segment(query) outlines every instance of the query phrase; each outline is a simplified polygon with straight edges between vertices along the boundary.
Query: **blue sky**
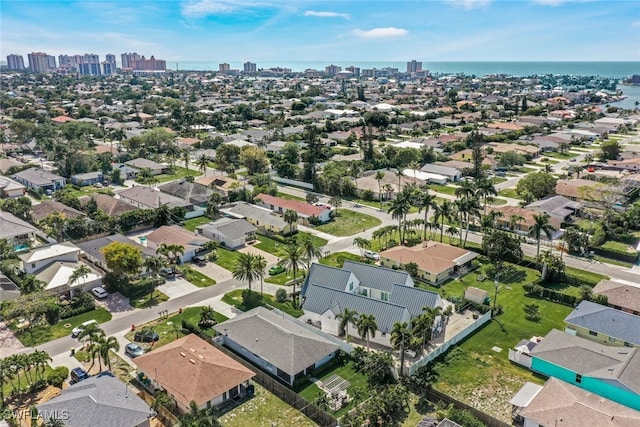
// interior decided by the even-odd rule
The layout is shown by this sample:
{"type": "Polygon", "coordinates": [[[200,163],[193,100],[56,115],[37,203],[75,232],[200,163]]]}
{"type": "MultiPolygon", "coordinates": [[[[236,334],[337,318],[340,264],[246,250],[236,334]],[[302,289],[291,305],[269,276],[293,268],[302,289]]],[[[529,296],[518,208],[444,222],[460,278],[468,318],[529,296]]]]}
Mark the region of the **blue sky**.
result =
{"type": "Polygon", "coordinates": [[[55,54],[99,53],[102,59],[105,54],[132,51],[173,62],[198,60],[236,64],[249,60],[254,62],[333,61],[404,61],[412,59],[431,61],[640,61],[640,1],[634,0],[470,0],[416,1],[336,0],[316,1],[294,0],[194,0],[62,1],[2,0],[0,19],[0,56],[16,53],[24,55],[35,50],[55,54]]]}

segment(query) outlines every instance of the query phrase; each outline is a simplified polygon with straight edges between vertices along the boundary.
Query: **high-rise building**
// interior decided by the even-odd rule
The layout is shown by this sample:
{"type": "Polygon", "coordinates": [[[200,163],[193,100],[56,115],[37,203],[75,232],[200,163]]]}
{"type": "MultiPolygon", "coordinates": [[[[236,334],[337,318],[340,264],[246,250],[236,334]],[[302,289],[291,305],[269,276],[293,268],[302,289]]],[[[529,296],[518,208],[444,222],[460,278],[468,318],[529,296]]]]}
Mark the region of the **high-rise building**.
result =
{"type": "Polygon", "coordinates": [[[255,63],[249,62],[245,62],[244,65],[244,72],[247,73],[256,73],[257,69],[257,65],[255,63]]]}
{"type": "Polygon", "coordinates": [[[141,59],[139,54],[135,53],[122,53],[121,56],[121,68],[125,69],[129,69],[133,68],[131,61],[136,61],[141,59]]]}
{"type": "Polygon", "coordinates": [[[325,68],[325,73],[326,73],[333,76],[337,75],[341,70],[342,72],[342,68],[339,66],[332,64],[326,67],[325,68]]]}
{"type": "Polygon", "coordinates": [[[38,73],[44,73],[56,68],[56,62],[54,57],[43,52],[33,52],[28,55],[29,68],[31,72],[38,73]]]}
{"type": "Polygon", "coordinates": [[[7,56],[7,65],[9,70],[23,70],[25,69],[23,55],[11,54],[7,56]]]}
{"type": "Polygon", "coordinates": [[[116,64],[116,55],[112,54],[106,54],[105,58],[105,62],[110,63],[116,64]]]}
{"type": "Polygon", "coordinates": [[[345,68],[346,71],[350,71],[354,76],[359,77],[360,75],[360,71],[361,71],[359,67],[351,66],[345,68]]]}
{"type": "Polygon", "coordinates": [[[227,63],[221,63],[223,64],[219,64],[219,72],[223,73],[226,72],[230,71],[230,65],[227,63]]]}
{"type": "Polygon", "coordinates": [[[64,55],[59,55],[58,58],[58,63],[60,68],[74,68],[76,63],[75,61],[75,57],[74,56],[64,55]]]}
{"type": "Polygon", "coordinates": [[[129,65],[133,70],[144,71],[166,71],[166,61],[161,59],[157,59],[152,55],[148,60],[143,56],[136,60],[130,60],[129,65]]]}
{"type": "Polygon", "coordinates": [[[116,56],[112,54],[107,54],[105,57],[105,61],[101,63],[102,69],[102,74],[107,76],[111,75],[116,74],[117,70],[116,60],[116,56]]]}
{"type": "Polygon", "coordinates": [[[414,73],[420,70],[422,70],[422,62],[416,61],[417,60],[413,60],[409,62],[407,62],[407,73],[414,73]]]}
{"type": "Polygon", "coordinates": [[[99,55],[95,54],[85,54],[80,56],[78,61],[75,65],[77,70],[80,75],[101,75],[101,66],[100,62],[99,55]]]}

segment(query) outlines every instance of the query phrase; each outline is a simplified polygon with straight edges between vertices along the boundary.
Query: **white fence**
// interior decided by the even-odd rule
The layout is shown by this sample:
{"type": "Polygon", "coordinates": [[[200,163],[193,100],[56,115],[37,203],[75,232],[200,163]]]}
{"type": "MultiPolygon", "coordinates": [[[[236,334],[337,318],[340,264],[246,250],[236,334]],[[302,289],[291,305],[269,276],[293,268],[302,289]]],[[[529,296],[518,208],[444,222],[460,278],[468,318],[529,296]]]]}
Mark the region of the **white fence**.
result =
{"type": "Polygon", "coordinates": [[[445,342],[433,351],[409,367],[408,370],[409,375],[413,375],[416,371],[419,368],[426,365],[444,353],[453,345],[458,343],[471,334],[487,322],[491,320],[491,311],[489,311],[482,316],[453,337],[449,340],[445,342]]]}
{"type": "Polygon", "coordinates": [[[508,359],[513,362],[529,369],[531,368],[532,361],[532,357],[530,355],[516,351],[512,349],[509,349],[508,359]]]}

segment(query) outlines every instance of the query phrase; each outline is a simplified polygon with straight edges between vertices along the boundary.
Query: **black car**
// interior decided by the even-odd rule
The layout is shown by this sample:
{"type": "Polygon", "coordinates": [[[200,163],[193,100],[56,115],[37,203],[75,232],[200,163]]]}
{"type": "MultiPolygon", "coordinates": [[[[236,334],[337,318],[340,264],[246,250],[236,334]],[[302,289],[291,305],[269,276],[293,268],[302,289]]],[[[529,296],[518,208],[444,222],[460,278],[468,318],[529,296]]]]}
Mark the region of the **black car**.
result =
{"type": "Polygon", "coordinates": [[[196,265],[201,266],[207,265],[206,264],[206,258],[202,256],[195,256],[193,259],[193,261],[196,265]]]}
{"type": "Polygon", "coordinates": [[[139,342],[154,342],[159,340],[159,336],[156,332],[149,330],[145,331],[140,331],[135,333],[134,337],[134,341],[139,342]]]}
{"type": "Polygon", "coordinates": [[[81,368],[77,367],[77,368],[72,369],[70,374],[72,382],[72,383],[76,383],[88,378],[89,378],[89,376],[87,372],[81,368]]]}

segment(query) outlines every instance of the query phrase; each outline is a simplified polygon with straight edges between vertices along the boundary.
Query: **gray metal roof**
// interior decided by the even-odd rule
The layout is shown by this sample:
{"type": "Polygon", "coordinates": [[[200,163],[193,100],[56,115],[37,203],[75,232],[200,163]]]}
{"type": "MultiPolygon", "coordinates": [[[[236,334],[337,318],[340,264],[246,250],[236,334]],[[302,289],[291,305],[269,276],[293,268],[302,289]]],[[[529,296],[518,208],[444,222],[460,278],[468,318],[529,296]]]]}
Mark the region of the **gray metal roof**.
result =
{"type": "Polygon", "coordinates": [[[640,316],[638,316],[588,301],[582,301],[564,320],[566,323],[591,330],[635,345],[640,347],[640,316]]]}
{"type": "Polygon", "coordinates": [[[113,427],[129,427],[139,425],[152,416],[153,412],[147,404],[111,373],[104,372],[96,376],[91,377],[62,390],[58,396],[38,406],[40,412],[46,420],[67,410],[68,418],[63,421],[66,427],[108,426],[113,427]]]}
{"type": "Polygon", "coordinates": [[[294,375],[317,362],[341,347],[319,330],[315,330],[301,322],[290,317],[274,312],[262,307],[258,307],[215,326],[216,331],[237,344],[289,374],[294,375]]]}
{"type": "Polygon", "coordinates": [[[244,219],[221,218],[210,223],[197,226],[197,230],[217,230],[229,239],[234,240],[245,237],[247,233],[254,232],[258,229],[244,219]]]}
{"type": "Polygon", "coordinates": [[[420,315],[424,307],[428,307],[433,308],[437,306],[443,306],[443,303],[440,297],[437,293],[413,287],[398,285],[397,284],[393,286],[391,293],[390,302],[407,308],[412,317],[420,315]]]}
{"type": "Polygon", "coordinates": [[[14,178],[23,180],[31,183],[37,185],[49,185],[57,181],[64,180],[64,178],[60,176],[44,170],[39,168],[30,168],[14,174],[14,178]]]}
{"type": "Polygon", "coordinates": [[[437,165],[433,164],[425,164],[420,170],[424,172],[436,173],[441,175],[452,176],[460,175],[462,173],[458,169],[450,167],[437,165]]]}
{"type": "Polygon", "coordinates": [[[197,183],[189,182],[185,180],[175,181],[158,186],[160,191],[182,199],[190,201],[191,203],[203,205],[207,203],[213,191],[209,188],[203,185],[197,183]]]}
{"type": "Polygon", "coordinates": [[[382,267],[372,266],[372,265],[346,260],[342,269],[353,272],[363,286],[387,292],[391,292],[395,284],[404,285],[408,278],[411,284],[414,284],[407,272],[382,267]]]}
{"type": "Polygon", "coordinates": [[[314,284],[308,286],[303,305],[303,310],[319,314],[322,314],[331,309],[335,315],[342,312],[344,308],[348,308],[359,313],[370,314],[374,315],[378,326],[378,330],[384,333],[390,333],[395,322],[409,321],[410,314],[406,308],[392,303],[374,299],[367,297],[333,289],[314,284]]]}
{"type": "Polygon", "coordinates": [[[260,208],[245,202],[237,202],[230,206],[223,207],[222,211],[231,213],[233,215],[240,216],[257,220],[262,224],[268,224],[278,228],[279,229],[283,229],[287,224],[282,218],[268,210],[260,208]]]}
{"type": "Polygon", "coordinates": [[[301,295],[304,296],[309,285],[311,284],[315,284],[337,290],[345,290],[348,284],[348,280],[351,274],[349,271],[334,267],[316,263],[312,263],[301,291],[301,295]]]}

